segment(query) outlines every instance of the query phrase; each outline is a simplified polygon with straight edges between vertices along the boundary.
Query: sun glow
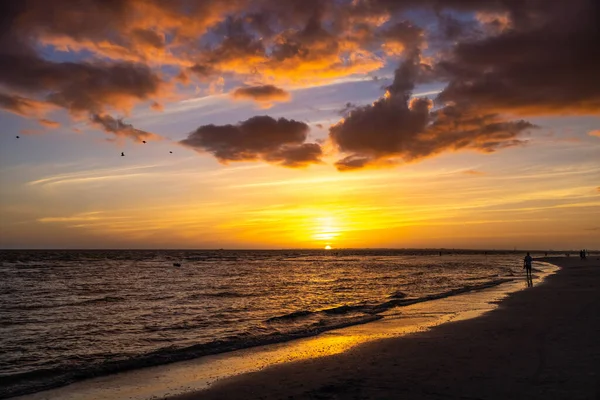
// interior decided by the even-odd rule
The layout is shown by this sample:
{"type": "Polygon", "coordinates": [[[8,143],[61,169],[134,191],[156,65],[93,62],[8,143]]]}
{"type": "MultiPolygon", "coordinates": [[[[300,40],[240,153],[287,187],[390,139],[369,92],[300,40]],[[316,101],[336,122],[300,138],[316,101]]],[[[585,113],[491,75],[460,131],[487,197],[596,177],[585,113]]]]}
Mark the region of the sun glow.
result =
{"type": "Polygon", "coordinates": [[[328,216],[329,217],[316,218],[316,222],[313,235],[314,239],[322,241],[330,241],[334,239],[339,236],[340,232],[339,224],[334,217],[328,216]]]}
{"type": "Polygon", "coordinates": [[[330,250],[333,248],[329,245],[326,245],[325,248],[325,250],[330,250]]]}

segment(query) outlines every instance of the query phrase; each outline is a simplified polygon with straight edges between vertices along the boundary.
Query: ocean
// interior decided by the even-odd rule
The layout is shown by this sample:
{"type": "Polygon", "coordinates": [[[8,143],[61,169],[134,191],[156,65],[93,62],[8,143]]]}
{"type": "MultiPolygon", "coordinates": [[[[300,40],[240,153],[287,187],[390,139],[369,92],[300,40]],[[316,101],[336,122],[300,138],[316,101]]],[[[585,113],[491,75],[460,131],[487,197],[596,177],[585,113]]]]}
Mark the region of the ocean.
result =
{"type": "Polygon", "coordinates": [[[88,378],[312,335],[328,330],[378,319],[381,313],[389,309],[497,285],[522,275],[522,253],[453,251],[440,256],[438,251],[399,250],[374,250],[172,251],[120,250],[18,251],[0,251],[0,398],[35,392],[88,378]]]}

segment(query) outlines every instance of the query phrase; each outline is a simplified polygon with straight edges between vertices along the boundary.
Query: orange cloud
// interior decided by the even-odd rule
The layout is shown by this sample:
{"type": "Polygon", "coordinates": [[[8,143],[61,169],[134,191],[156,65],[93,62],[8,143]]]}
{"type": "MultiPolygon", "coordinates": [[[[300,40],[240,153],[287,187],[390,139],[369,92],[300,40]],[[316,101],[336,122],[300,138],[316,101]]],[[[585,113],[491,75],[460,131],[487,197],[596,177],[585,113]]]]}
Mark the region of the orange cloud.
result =
{"type": "Polygon", "coordinates": [[[39,119],[38,122],[41,125],[48,128],[54,129],[60,127],[60,123],[58,123],[58,122],[46,119],[39,119]]]}
{"type": "Polygon", "coordinates": [[[53,108],[51,104],[33,99],[22,97],[18,95],[13,95],[5,94],[0,92],[0,108],[18,115],[26,117],[35,116],[40,116],[45,114],[53,108]]]}
{"type": "Polygon", "coordinates": [[[600,138],[600,130],[595,130],[588,132],[588,135],[598,137],[600,138]]]}

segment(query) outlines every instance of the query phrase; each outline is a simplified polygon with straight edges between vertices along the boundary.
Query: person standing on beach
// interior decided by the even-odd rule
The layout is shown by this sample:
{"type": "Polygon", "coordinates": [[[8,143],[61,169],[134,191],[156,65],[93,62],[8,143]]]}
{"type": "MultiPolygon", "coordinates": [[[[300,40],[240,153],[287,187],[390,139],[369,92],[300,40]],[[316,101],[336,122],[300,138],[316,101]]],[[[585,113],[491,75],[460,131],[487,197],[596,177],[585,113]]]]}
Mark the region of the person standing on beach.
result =
{"type": "Polygon", "coordinates": [[[526,273],[529,277],[531,275],[532,271],[532,257],[531,257],[529,252],[527,252],[527,254],[524,259],[524,268],[526,269],[526,273]]]}

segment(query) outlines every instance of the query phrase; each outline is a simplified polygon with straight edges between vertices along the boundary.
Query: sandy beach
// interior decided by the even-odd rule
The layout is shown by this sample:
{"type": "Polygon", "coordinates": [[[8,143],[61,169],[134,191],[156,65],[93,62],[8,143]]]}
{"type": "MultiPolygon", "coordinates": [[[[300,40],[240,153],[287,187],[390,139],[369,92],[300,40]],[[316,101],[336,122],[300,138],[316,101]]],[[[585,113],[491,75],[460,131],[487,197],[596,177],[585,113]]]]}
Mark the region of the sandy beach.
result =
{"type": "Polygon", "coordinates": [[[400,338],[386,339],[360,345],[340,354],[279,365],[220,381],[208,390],[172,397],[171,400],[218,399],[522,399],[600,399],[600,257],[594,256],[584,260],[575,257],[540,259],[563,267],[558,273],[547,278],[543,285],[511,294],[496,309],[477,318],[449,323],[400,338]]]}

